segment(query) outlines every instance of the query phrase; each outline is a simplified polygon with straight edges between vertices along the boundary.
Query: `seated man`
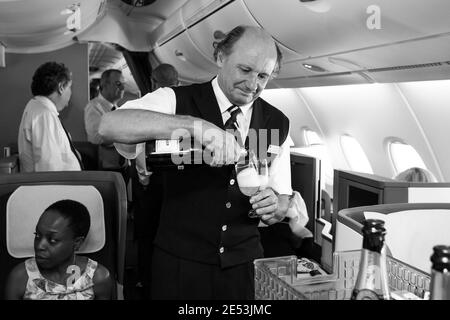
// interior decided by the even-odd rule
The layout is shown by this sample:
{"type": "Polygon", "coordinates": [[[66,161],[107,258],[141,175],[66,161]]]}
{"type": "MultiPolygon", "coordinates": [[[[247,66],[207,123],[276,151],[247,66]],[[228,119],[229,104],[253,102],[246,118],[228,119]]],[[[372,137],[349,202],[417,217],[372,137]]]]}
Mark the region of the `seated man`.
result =
{"type": "Polygon", "coordinates": [[[72,84],[71,73],[67,67],[62,63],[48,62],[40,66],[33,75],[31,90],[34,96],[27,104],[23,113],[19,129],[18,138],[18,146],[21,172],[51,171],[74,171],[82,169],[81,157],[73,145],[71,138],[58,117],[59,113],[68,105],[71,95],[71,88],[72,84]]]}

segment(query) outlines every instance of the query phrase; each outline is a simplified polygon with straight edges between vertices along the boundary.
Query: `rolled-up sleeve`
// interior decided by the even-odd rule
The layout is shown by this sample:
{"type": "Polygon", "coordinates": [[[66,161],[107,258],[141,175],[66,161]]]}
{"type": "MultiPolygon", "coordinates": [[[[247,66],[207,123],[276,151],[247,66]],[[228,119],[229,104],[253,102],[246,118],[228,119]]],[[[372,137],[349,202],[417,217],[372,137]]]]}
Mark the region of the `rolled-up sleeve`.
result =
{"type": "MultiPolygon", "coordinates": [[[[120,110],[133,109],[145,110],[158,112],[168,114],[175,114],[176,110],[176,97],[174,91],[170,88],[160,88],[157,90],[147,94],[141,98],[128,101],[120,107],[120,110]]],[[[119,153],[124,157],[128,159],[134,159],[141,153],[145,151],[145,143],[133,144],[113,143],[119,153]]]]}
{"type": "Polygon", "coordinates": [[[307,230],[304,227],[308,221],[308,215],[306,206],[300,192],[293,192],[291,184],[291,174],[290,151],[290,147],[294,144],[289,134],[286,139],[280,147],[279,155],[274,159],[270,169],[270,180],[269,184],[271,188],[280,194],[293,194],[286,216],[290,219],[289,225],[294,233],[299,236],[304,236],[307,230]]]}
{"type": "Polygon", "coordinates": [[[270,177],[269,186],[273,189],[280,194],[292,194],[291,179],[290,153],[290,145],[292,144],[292,140],[288,134],[286,139],[280,147],[278,156],[274,159],[270,167],[270,177]]]}

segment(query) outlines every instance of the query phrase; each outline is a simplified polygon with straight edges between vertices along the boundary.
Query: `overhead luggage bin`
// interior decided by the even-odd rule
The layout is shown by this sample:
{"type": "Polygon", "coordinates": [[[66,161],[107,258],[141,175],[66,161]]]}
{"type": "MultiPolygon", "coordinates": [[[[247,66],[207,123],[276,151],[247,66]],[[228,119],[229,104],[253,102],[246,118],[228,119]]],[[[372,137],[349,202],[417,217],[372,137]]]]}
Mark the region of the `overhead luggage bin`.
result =
{"type": "Polygon", "coordinates": [[[217,66],[205,56],[203,54],[194,44],[189,37],[186,31],[184,31],[176,37],[165,43],[160,47],[155,48],[154,53],[159,61],[171,64],[176,68],[179,73],[179,80],[186,82],[202,82],[210,80],[216,75],[217,66]]]}
{"type": "MultiPolygon", "coordinates": [[[[224,35],[230,31],[235,27],[239,25],[259,26],[246,7],[242,0],[236,0],[221,9],[198,23],[189,27],[188,32],[194,43],[199,47],[202,52],[214,62],[213,54],[214,50],[213,43],[221,40],[220,35],[224,35]]],[[[303,58],[306,58],[280,44],[279,44],[283,57],[283,63],[303,58]]],[[[188,18],[184,18],[185,22],[188,18]]]]}
{"type": "Polygon", "coordinates": [[[448,20],[450,13],[450,3],[446,0],[433,0],[426,3],[418,0],[380,0],[376,1],[368,0],[346,0],[334,1],[330,0],[302,1],[282,0],[278,1],[264,0],[244,0],[245,4],[257,22],[285,46],[303,55],[314,57],[346,52],[356,50],[445,33],[450,31],[448,20]],[[374,28],[371,20],[379,16],[380,28],[374,28]],[[283,23],[279,23],[281,16],[283,23]]]}

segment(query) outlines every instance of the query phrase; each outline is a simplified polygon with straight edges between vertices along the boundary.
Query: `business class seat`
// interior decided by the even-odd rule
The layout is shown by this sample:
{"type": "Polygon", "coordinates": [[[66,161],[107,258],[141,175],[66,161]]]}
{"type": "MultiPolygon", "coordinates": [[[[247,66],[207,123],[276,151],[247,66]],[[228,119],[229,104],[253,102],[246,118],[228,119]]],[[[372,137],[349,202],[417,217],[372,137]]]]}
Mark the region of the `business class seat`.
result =
{"type": "Polygon", "coordinates": [[[60,172],[21,173],[12,175],[0,175],[0,301],[4,296],[4,290],[7,277],[12,268],[22,261],[34,255],[33,243],[35,227],[39,217],[50,204],[63,199],[71,199],[83,203],[88,209],[91,215],[91,228],[85,241],[80,249],[79,254],[84,255],[100,263],[106,267],[115,281],[114,299],[123,299],[123,286],[124,274],[127,212],[126,207],[127,202],[125,186],[120,173],[100,171],[89,171],[73,172],[66,171],[60,172]]]}
{"type": "Polygon", "coordinates": [[[384,220],[387,233],[386,238],[386,243],[388,248],[387,253],[399,260],[425,272],[429,273],[431,268],[430,256],[433,252],[433,246],[442,244],[446,245],[450,244],[450,234],[447,229],[450,225],[450,203],[400,203],[398,204],[386,204],[351,208],[340,210],[337,217],[336,234],[333,240],[335,241],[335,251],[342,251],[353,250],[362,248],[362,232],[361,232],[363,221],[368,218],[375,218],[384,220]]]}

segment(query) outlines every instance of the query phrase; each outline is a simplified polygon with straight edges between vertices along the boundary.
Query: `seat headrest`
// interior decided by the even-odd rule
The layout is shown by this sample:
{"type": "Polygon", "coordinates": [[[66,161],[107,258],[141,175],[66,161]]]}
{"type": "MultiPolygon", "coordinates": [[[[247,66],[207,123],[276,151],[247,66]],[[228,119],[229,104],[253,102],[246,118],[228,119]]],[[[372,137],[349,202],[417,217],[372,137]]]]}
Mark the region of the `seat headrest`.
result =
{"type": "Polygon", "coordinates": [[[100,193],[94,186],[64,185],[37,185],[35,186],[22,186],[16,189],[11,195],[8,200],[6,208],[6,241],[8,253],[15,258],[24,258],[34,256],[34,236],[35,228],[39,218],[46,208],[55,202],[61,200],[68,199],[77,201],[85,205],[89,212],[91,217],[91,224],[89,232],[78,253],[90,253],[98,251],[103,248],[105,241],[105,226],[103,201],[100,193]]]}

